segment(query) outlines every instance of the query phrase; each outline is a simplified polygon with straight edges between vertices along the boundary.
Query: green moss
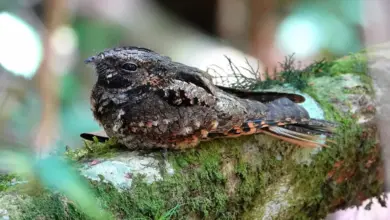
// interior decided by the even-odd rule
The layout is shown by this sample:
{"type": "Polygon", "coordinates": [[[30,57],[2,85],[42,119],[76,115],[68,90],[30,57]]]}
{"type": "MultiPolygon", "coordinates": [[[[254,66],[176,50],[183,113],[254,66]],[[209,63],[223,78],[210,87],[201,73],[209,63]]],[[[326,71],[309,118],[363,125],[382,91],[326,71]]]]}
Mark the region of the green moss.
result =
{"type": "Polygon", "coordinates": [[[363,86],[356,86],[358,87],[350,88],[344,88],[343,91],[344,94],[368,94],[369,92],[367,88],[363,86]]]}
{"type": "Polygon", "coordinates": [[[345,208],[360,204],[362,200],[361,194],[367,197],[378,196],[382,193],[382,189],[383,183],[378,176],[377,169],[382,166],[380,155],[377,151],[376,141],[372,138],[365,138],[362,128],[356,124],[354,120],[348,118],[344,118],[337,137],[335,140],[338,144],[334,144],[329,148],[314,156],[313,163],[309,166],[300,166],[295,168],[292,181],[295,182],[294,195],[300,195],[289,202],[296,205],[294,207],[301,207],[297,210],[293,208],[286,211],[289,215],[295,216],[300,219],[312,219],[309,217],[323,218],[328,213],[340,208],[345,208]],[[328,175],[337,163],[341,163],[340,167],[336,168],[331,179],[328,175]],[[372,161],[371,167],[364,167],[368,161],[372,161]],[[346,177],[346,181],[338,182],[340,177],[346,177]]]}
{"type": "Polygon", "coordinates": [[[0,192],[3,191],[7,190],[9,187],[11,182],[15,177],[16,179],[16,176],[11,174],[0,174],[0,192]]]}
{"type": "MultiPolygon", "coordinates": [[[[296,182],[293,195],[300,195],[293,198],[288,202],[295,206],[286,210],[280,217],[294,216],[294,219],[311,219],[314,215],[317,218],[323,218],[329,212],[350,207],[356,205],[360,205],[363,199],[375,196],[379,197],[383,191],[383,183],[377,170],[383,166],[380,156],[375,135],[375,129],[369,127],[363,128],[358,124],[352,115],[343,113],[328,101],[331,97],[319,93],[319,86],[307,87],[304,91],[319,102],[325,113],[327,119],[337,121],[341,124],[334,141],[338,144],[332,144],[330,147],[313,157],[313,163],[309,166],[303,165],[294,169],[292,182],[296,182]],[[338,182],[344,175],[347,179],[344,181],[338,182]],[[332,178],[328,178],[331,171],[334,171],[332,178]],[[335,164],[340,164],[340,167],[335,168],[335,164]],[[370,162],[369,168],[365,165],[370,162]]],[[[351,60],[358,62],[365,62],[363,57],[358,56],[346,61],[339,61],[335,62],[336,67],[332,66],[331,71],[339,70],[338,73],[354,73],[359,70],[362,64],[355,65],[351,60]]],[[[363,88],[357,87],[357,91],[342,91],[355,94],[358,93],[371,94],[372,85],[370,80],[364,80],[367,87],[363,88]]],[[[370,79],[365,75],[360,75],[361,78],[370,79]]]]}
{"type": "Polygon", "coordinates": [[[38,196],[31,197],[31,201],[27,204],[22,207],[21,208],[24,215],[20,218],[25,220],[44,219],[73,219],[77,220],[86,219],[90,219],[81,212],[81,211],[77,209],[75,205],[65,197],[59,194],[55,193],[50,193],[46,192],[38,196]]]}
{"type": "MultiPolygon", "coordinates": [[[[367,74],[368,70],[368,57],[364,51],[363,51],[359,53],[351,54],[351,55],[338,60],[334,64],[330,69],[330,71],[333,76],[341,74],[345,74],[350,73],[361,76],[360,77],[360,79],[364,84],[367,88],[363,88],[363,89],[367,89],[369,90],[364,93],[374,96],[375,95],[371,77],[367,74]]],[[[355,91],[351,91],[353,93],[357,91],[355,91]]],[[[358,91],[359,92],[365,92],[363,91],[358,91]]]]}
{"type": "MultiPolygon", "coordinates": [[[[254,199],[256,195],[267,194],[266,190],[269,185],[277,182],[279,177],[284,173],[283,168],[287,163],[274,159],[282,152],[286,159],[297,148],[271,138],[262,135],[258,137],[246,137],[229,140],[220,140],[202,144],[198,149],[179,152],[169,153],[168,158],[169,162],[173,164],[177,171],[172,175],[165,175],[164,180],[148,184],[144,182],[141,176],[134,176],[132,187],[127,191],[119,192],[110,184],[91,181],[102,206],[109,209],[119,217],[129,219],[158,219],[169,213],[175,218],[183,218],[191,214],[202,218],[211,219],[215,218],[228,219],[237,219],[246,210],[250,210],[254,199]],[[227,168],[224,160],[234,161],[231,172],[224,172],[227,168]],[[230,185],[234,179],[235,186],[230,185]],[[264,145],[264,137],[268,144],[264,145]],[[175,212],[169,211],[176,207],[175,212]],[[247,146],[243,148],[243,144],[247,146]]],[[[43,215],[46,219],[58,216],[62,212],[77,219],[83,219],[85,216],[75,209],[69,201],[64,205],[64,199],[57,195],[43,194],[35,198],[31,206],[25,209],[31,218],[43,215]],[[66,208],[57,209],[56,206],[65,206],[66,208]],[[46,202],[52,204],[45,207],[46,202]],[[30,208],[37,211],[29,212],[30,208]]]]}
{"type": "Polygon", "coordinates": [[[330,69],[330,71],[333,75],[349,73],[360,74],[365,75],[367,74],[368,66],[368,60],[367,55],[363,52],[359,52],[361,53],[355,53],[341,59],[340,59],[336,62],[334,64],[330,69]]]}
{"type": "Polygon", "coordinates": [[[257,195],[266,193],[266,186],[276,182],[279,176],[278,168],[282,173],[284,163],[275,161],[276,153],[274,144],[285,144],[271,139],[269,147],[259,144],[259,140],[253,138],[240,138],[236,140],[222,140],[203,144],[198,149],[172,154],[168,159],[180,169],[172,176],[165,176],[163,181],[158,181],[148,185],[140,179],[135,179],[132,188],[127,192],[118,193],[112,188],[108,191],[99,183],[97,187],[99,194],[105,196],[105,201],[110,201],[109,207],[117,213],[128,218],[154,218],[161,215],[163,211],[181,205],[174,216],[184,218],[192,213],[201,218],[237,219],[243,211],[251,208],[253,200],[257,195]],[[222,156],[236,161],[233,172],[228,175],[223,175],[224,165],[222,156]],[[248,149],[242,149],[242,143],[257,143],[257,147],[248,153],[243,152],[248,149]],[[229,183],[231,178],[236,179],[235,193],[229,195],[228,191],[229,183]],[[257,156],[258,163],[252,163],[253,156],[257,156]],[[270,157],[263,156],[268,154],[270,157]]]}
{"type": "Polygon", "coordinates": [[[114,138],[107,141],[103,143],[99,142],[97,138],[95,137],[94,136],[94,141],[84,141],[84,147],[76,149],[71,149],[67,148],[65,155],[69,159],[77,161],[82,159],[97,158],[95,157],[105,158],[109,158],[114,156],[120,153],[120,152],[124,149],[119,146],[117,142],[114,138]]]}
{"type": "MultiPolygon", "coordinates": [[[[351,94],[363,94],[374,95],[371,78],[366,75],[367,65],[367,60],[365,54],[357,54],[350,57],[325,64],[327,73],[317,74],[314,71],[300,79],[306,81],[306,86],[302,86],[303,90],[317,100],[323,108],[326,118],[334,121],[338,121],[342,125],[335,140],[337,144],[331,145],[331,148],[325,150],[314,156],[310,166],[304,165],[293,168],[291,173],[293,177],[292,181],[294,183],[294,198],[290,198],[289,203],[291,208],[287,209],[278,216],[280,219],[290,219],[292,215],[296,219],[302,219],[323,218],[326,214],[339,208],[345,208],[355,205],[359,205],[363,198],[378,196],[382,193],[383,184],[377,170],[382,166],[375,136],[375,129],[369,128],[364,129],[358,125],[351,115],[341,113],[338,108],[330,103],[329,88],[326,94],[319,93],[320,86],[316,85],[312,86],[307,86],[313,78],[316,79],[320,76],[328,76],[336,77],[337,74],[350,73],[359,75],[360,79],[363,83],[365,87],[355,87],[347,91],[340,91],[340,94],[348,93],[351,94]],[[326,179],[327,175],[339,161],[343,161],[341,168],[336,171],[341,175],[345,175],[353,171],[354,175],[352,175],[348,181],[337,184],[332,180],[326,179]],[[371,167],[365,167],[365,163],[371,163],[371,167]]],[[[290,75],[293,78],[284,82],[294,82],[294,75],[299,78],[302,72],[292,71],[290,75]]],[[[260,216],[264,215],[264,210],[260,210],[260,216]]],[[[267,85],[271,82],[266,82],[262,85],[267,85]]],[[[328,86],[332,86],[331,82],[328,86]]],[[[321,80],[326,79],[322,77],[321,80]]]]}

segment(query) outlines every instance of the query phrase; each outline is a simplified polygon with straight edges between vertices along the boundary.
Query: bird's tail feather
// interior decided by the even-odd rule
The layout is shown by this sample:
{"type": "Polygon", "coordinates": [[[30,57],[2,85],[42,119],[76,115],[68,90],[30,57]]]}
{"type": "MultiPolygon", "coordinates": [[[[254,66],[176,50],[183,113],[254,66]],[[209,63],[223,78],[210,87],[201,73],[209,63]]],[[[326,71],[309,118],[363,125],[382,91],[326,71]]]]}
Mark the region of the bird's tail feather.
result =
{"type": "Polygon", "coordinates": [[[314,141],[302,139],[301,140],[296,138],[297,137],[288,137],[284,135],[279,134],[265,130],[261,131],[266,134],[274,137],[281,140],[294,144],[304,147],[314,147],[321,146],[325,147],[327,146],[319,141],[314,141]]]}
{"type": "Polygon", "coordinates": [[[301,146],[327,146],[325,142],[331,142],[330,137],[332,137],[337,128],[338,124],[329,121],[318,119],[311,119],[306,109],[286,98],[280,98],[267,104],[269,110],[266,116],[267,121],[261,122],[262,126],[260,127],[262,132],[290,142],[299,142],[301,146]]]}
{"type": "Polygon", "coordinates": [[[306,147],[314,147],[318,146],[327,147],[326,142],[331,142],[330,137],[332,137],[337,126],[338,125],[324,120],[310,119],[309,120],[300,122],[296,122],[291,124],[284,124],[288,122],[261,122],[258,120],[249,121],[244,123],[240,126],[237,126],[225,132],[212,132],[208,134],[208,139],[212,139],[226,137],[235,137],[254,134],[259,133],[263,133],[277,138],[290,143],[295,144],[306,147]]]}
{"type": "Polygon", "coordinates": [[[235,137],[244,135],[248,135],[256,133],[264,133],[294,144],[311,147],[316,146],[328,146],[324,143],[332,141],[329,139],[334,133],[338,125],[335,123],[324,120],[316,119],[310,119],[308,112],[301,106],[286,98],[281,98],[268,103],[267,102],[268,111],[264,118],[249,120],[240,125],[236,126],[227,131],[219,131],[209,134],[207,138],[230,137],[235,137]]]}
{"type": "MultiPolygon", "coordinates": [[[[268,127],[264,133],[269,134],[275,134],[271,136],[273,136],[285,140],[286,138],[295,140],[295,142],[299,142],[298,145],[310,147],[320,146],[327,147],[326,142],[332,141],[328,138],[332,136],[333,128],[329,129],[325,127],[310,127],[308,126],[302,127],[298,124],[297,126],[292,125],[280,127],[278,126],[274,126],[268,127]]],[[[287,140],[285,141],[292,142],[287,140]]]]}

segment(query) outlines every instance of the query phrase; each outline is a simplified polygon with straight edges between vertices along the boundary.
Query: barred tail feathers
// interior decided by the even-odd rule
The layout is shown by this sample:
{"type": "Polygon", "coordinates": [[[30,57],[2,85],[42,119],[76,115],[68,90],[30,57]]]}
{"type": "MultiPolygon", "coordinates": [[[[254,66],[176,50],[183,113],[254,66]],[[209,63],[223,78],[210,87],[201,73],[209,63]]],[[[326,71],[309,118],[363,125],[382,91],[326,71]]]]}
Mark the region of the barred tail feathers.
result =
{"type": "Polygon", "coordinates": [[[336,130],[337,124],[325,120],[315,119],[310,119],[308,112],[301,106],[286,98],[281,98],[267,104],[268,110],[266,117],[266,122],[262,122],[266,126],[262,126],[263,132],[270,135],[289,142],[293,142],[302,146],[326,146],[325,142],[329,141],[328,137],[331,137],[336,130]]]}
{"type": "Polygon", "coordinates": [[[335,131],[337,124],[325,120],[315,119],[310,119],[308,112],[301,106],[286,98],[283,98],[272,101],[267,104],[268,110],[264,118],[258,119],[253,119],[246,121],[239,126],[232,128],[228,131],[215,133],[213,132],[208,134],[208,138],[234,137],[259,133],[263,133],[277,138],[290,143],[306,147],[313,147],[320,146],[327,147],[326,143],[335,131]]]}

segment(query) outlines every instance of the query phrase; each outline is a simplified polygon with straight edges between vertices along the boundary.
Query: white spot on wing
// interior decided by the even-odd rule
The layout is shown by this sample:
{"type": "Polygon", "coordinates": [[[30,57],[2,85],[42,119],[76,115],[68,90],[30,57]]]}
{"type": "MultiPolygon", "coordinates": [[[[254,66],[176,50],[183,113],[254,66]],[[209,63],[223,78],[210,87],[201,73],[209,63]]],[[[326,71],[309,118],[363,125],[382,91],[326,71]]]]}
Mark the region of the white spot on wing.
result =
{"type": "Polygon", "coordinates": [[[125,113],[123,109],[120,109],[118,113],[117,119],[120,120],[118,119],[122,119],[121,118],[125,113]]]}
{"type": "Polygon", "coordinates": [[[117,132],[122,125],[123,125],[123,120],[122,122],[121,118],[125,113],[123,109],[120,109],[118,112],[117,118],[115,122],[114,121],[113,131],[116,132],[117,132]]]}
{"type": "Polygon", "coordinates": [[[180,133],[182,135],[187,135],[192,133],[193,129],[190,127],[186,127],[182,129],[180,133]]]}

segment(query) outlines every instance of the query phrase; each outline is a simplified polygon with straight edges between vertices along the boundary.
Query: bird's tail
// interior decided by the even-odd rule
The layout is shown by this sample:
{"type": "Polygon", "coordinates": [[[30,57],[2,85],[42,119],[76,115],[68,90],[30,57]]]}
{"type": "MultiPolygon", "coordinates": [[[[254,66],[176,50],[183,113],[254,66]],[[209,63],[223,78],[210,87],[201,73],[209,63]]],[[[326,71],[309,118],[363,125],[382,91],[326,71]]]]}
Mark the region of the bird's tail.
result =
{"type": "Polygon", "coordinates": [[[261,128],[263,129],[260,130],[264,133],[286,141],[295,144],[306,147],[311,147],[320,146],[327,147],[326,142],[331,142],[330,138],[334,133],[336,129],[337,125],[324,120],[312,119],[307,120],[309,121],[301,122],[296,122],[295,124],[275,125],[261,128]]]}
{"type": "Polygon", "coordinates": [[[226,136],[230,137],[254,134],[257,133],[263,133],[272,136],[290,143],[306,147],[327,146],[326,142],[331,142],[330,138],[336,130],[338,124],[324,120],[310,118],[308,112],[301,106],[286,98],[281,98],[267,104],[268,110],[266,116],[260,119],[247,120],[239,126],[232,128],[228,131],[223,133],[215,134],[210,133],[208,137],[217,137],[226,136]]]}

